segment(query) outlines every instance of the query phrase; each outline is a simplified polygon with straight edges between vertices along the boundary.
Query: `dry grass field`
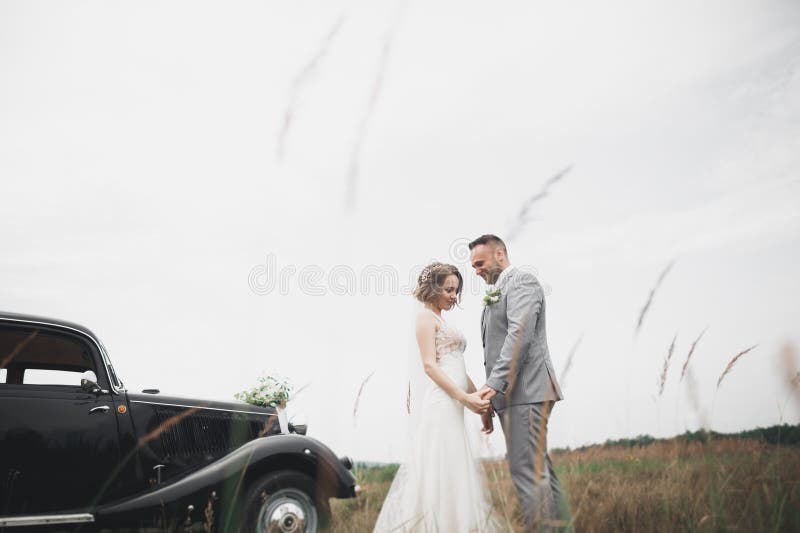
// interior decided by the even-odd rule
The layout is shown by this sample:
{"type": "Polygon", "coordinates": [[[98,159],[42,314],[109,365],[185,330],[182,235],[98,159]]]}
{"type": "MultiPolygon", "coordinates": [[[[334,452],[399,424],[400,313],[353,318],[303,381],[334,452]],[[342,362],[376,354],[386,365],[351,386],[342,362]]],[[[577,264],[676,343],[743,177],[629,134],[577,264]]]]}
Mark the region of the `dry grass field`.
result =
{"type": "MultiPolygon", "coordinates": [[[[781,532],[800,531],[800,447],[769,444],[763,441],[747,438],[686,439],[678,437],[634,446],[600,445],[579,450],[554,452],[553,459],[569,501],[574,530],[580,532],[781,532]]],[[[358,468],[356,475],[363,491],[357,500],[332,500],[333,511],[332,532],[370,532],[397,466],[358,468]]],[[[504,461],[487,461],[485,466],[495,508],[509,531],[520,531],[519,514],[512,484],[504,461]]]]}

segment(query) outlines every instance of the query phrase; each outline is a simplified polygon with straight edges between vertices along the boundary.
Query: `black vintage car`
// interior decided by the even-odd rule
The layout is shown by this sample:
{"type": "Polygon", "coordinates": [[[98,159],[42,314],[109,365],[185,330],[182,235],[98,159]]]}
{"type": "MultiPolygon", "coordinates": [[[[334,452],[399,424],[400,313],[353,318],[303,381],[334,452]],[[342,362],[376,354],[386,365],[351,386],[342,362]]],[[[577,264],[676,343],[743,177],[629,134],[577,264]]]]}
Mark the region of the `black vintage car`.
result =
{"type": "Polygon", "coordinates": [[[313,532],[329,518],[329,498],[354,498],[357,489],[350,459],[337,457],[326,445],[305,435],[305,427],[290,427],[282,433],[275,410],[234,402],[199,401],[161,395],[156,389],[133,393],[125,389],[99,339],[90,330],[70,322],[0,312],[0,530],[33,526],[82,531],[131,529],[313,532]]]}

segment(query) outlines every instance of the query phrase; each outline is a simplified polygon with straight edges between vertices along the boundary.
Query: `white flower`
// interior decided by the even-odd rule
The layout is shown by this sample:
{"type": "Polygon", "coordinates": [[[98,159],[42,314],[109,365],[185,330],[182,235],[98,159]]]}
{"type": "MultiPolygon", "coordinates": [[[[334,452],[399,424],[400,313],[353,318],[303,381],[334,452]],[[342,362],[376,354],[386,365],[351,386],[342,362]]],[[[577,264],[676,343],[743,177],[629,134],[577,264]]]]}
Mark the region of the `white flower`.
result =
{"type": "Polygon", "coordinates": [[[496,303],[500,300],[501,292],[499,288],[494,289],[488,289],[482,300],[484,305],[484,306],[488,306],[492,305],[496,303]]]}
{"type": "Polygon", "coordinates": [[[258,384],[253,388],[234,394],[235,398],[250,404],[258,406],[284,406],[290,399],[293,386],[289,380],[269,375],[257,377],[258,384]]]}

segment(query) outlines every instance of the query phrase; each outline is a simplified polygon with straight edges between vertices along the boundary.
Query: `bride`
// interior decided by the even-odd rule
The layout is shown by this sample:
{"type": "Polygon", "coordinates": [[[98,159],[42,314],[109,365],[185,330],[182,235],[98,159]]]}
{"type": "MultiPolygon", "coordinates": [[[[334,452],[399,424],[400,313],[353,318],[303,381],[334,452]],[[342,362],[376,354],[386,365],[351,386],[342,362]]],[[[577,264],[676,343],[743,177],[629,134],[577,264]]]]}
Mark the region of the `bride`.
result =
{"type": "Polygon", "coordinates": [[[478,458],[473,450],[464,422],[464,407],[482,415],[483,433],[490,433],[493,429],[490,401],[481,399],[472,380],[467,376],[463,356],[466,344],[463,334],[442,318],[442,311],[452,309],[459,300],[463,286],[462,276],[454,265],[431,263],[421,272],[413,295],[425,306],[416,317],[416,338],[421,360],[417,359],[417,367],[424,370],[424,377],[420,371],[419,395],[412,394],[413,386],[409,384],[408,412],[411,422],[409,450],[395,477],[382,507],[374,529],[376,533],[391,532],[491,532],[497,529],[485,488],[478,458]]]}

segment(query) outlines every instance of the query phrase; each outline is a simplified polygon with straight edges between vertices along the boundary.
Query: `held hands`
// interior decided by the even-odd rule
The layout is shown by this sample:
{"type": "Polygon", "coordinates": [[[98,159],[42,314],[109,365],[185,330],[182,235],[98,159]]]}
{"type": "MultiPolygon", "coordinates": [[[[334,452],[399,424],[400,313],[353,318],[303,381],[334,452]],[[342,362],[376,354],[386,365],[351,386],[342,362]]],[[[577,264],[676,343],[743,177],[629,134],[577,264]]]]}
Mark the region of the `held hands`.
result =
{"type": "Polygon", "coordinates": [[[472,411],[478,414],[482,414],[491,409],[491,405],[488,399],[482,398],[479,391],[468,394],[465,395],[462,401],[463,404],[472,411]]]}
{"type": "MultiPolygon", "coordinates": [[[[482,432],[487,435],[493,432],[494,427],[493,424],[493,418],[495,414],[490,402],[489,407],[486,411],[481,412],[482,428],[482,432]]],[[[497,394],[497,391],[485,385],[481,389],[476,392],[481,398],[487,402],[497,394]]]]}
{"type": "Polygon", "coordinates": [[[497,391],[491,388],[484,384],[477,392],[481,397],[483,399],[487,400],[491,400],[497,393],[497,391]]]}
{"type": "MultiPolygon", "coordinates": [[[[494,416],[490,401],[498,392],[493,389],[485,385],[481,389],[471,393],[466,394],[462,402],[465,406],[474,412],[483,416],[486,412],[491,412],[489,419],[491,424],[491,417],[494,416]]],[[[484,421],[484,430],[487,426],[484,421]]]]}

